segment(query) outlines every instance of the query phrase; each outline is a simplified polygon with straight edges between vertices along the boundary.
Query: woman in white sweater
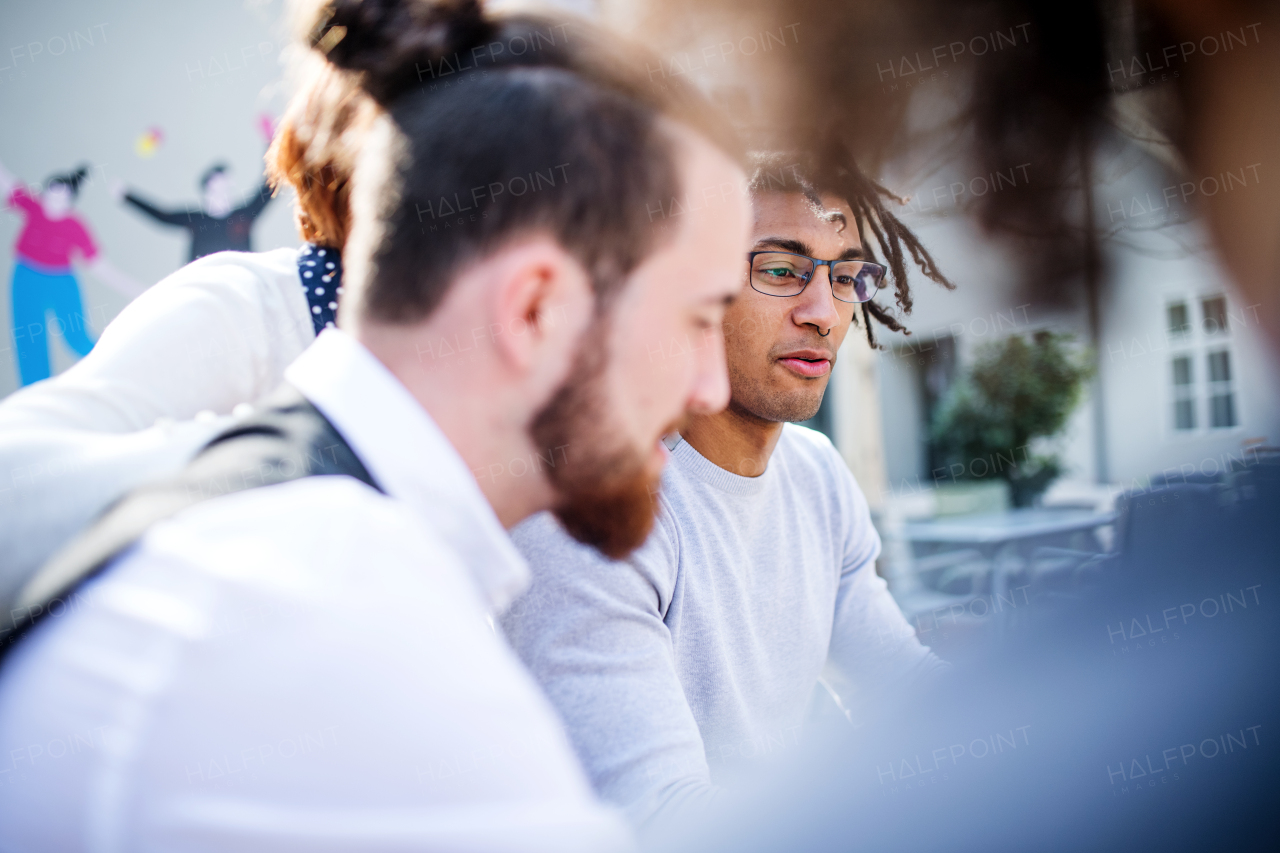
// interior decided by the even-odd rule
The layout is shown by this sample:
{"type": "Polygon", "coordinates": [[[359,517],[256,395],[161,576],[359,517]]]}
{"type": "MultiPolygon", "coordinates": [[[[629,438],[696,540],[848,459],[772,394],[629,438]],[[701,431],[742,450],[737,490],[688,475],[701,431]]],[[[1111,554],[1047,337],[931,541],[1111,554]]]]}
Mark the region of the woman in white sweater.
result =
{"type": "Polygon", "coordinates": [[[18,391],[0,403],[0,607],[8,603],[31,574],[55,551],[119,496],[140,483],[180,469],[208,439],[278,385],[285,369],[334,318],[341,282],[340,248],[346,240],[349,179],[362,138],[378,109],[354,76],[329,65],[316,51],[304,50],[296,66],[299,85],[266,158],[268,177],[277,189],[287,184],[297,192],[296,219],[304,246],[258,253],[225,252],[208,256],[179,269],[134,300],[106,327],[92,353],[63,374],[18,391]]]}

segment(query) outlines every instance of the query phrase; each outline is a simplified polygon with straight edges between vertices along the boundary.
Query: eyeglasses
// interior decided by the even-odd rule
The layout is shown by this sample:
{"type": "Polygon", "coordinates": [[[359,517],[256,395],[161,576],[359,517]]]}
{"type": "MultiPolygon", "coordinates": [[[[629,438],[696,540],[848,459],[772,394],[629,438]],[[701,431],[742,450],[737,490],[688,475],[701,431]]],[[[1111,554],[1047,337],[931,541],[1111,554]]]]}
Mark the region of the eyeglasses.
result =
{"type": "Polygon", "coordinates": [[[885,273],[885,267],[877,263],[860,260],[845,260],[825,261],[790,252],[774,251],[757,251],[748,254],[751,287],[762,294],[779,297],[788,297],[800,294],[815,275],[817,267],[827,265],[833,296],[836,300],[849,303],[862,303],[872,299],[885,273]]]}

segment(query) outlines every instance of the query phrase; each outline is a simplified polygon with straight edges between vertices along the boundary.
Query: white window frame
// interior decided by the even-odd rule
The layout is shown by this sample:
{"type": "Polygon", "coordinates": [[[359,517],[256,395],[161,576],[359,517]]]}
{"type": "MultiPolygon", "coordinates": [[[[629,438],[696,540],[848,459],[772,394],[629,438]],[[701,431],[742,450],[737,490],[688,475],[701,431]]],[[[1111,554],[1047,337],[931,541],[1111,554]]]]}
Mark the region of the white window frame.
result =
{"type": "Polygon", "coordinates": [[[1215,288],[1167,293],[1162,302],[1160,320],[1162,332],[1168,344],[1161,370],[1164,402],[1162,415],[1163,431],[1171,440],[1197,439],[1244,431],[1245,419],[1239,381],[1239,361],[1232,328],[1235,323],[1231,315],[1233,305],[1231,297],[1221,289],[1215,288]],[[1210,383],[1209,354],[1226,351],[1232,376],[1227,385],[1232,395],[1235,424],[1228,427],[1211,427],[1213,388],[1210,383]],[[1184,355],[1190,358],[1192,369],[1191,397],[1193,401],[1195,426],[1190,429],[1178,429],[1176,425],[1176,401],[1184,398],[1174,384],[1173,360],[1184,355]],[[1227,323],[1225,328],[1210,332],[1205,330],[1204,301],[1219,298],[1225,299],[1227,323]],[[1177,303],[1187,304],[1190,330],[1179,334],[1170,331],[1169,310],[1177,303]]]}

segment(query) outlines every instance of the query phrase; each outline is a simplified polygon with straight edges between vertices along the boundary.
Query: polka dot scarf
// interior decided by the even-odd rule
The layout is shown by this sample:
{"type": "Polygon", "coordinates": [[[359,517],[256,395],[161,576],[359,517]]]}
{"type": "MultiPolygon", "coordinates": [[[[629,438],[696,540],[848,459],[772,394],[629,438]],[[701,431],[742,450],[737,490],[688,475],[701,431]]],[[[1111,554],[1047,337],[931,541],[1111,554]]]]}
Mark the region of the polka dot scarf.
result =
{"type": "Polygon", "coordinates": [[[298,263],[300,281],[311,312],[314,330],[317,336],[326,328],[334,328],[339,298],[343,291],[341,257],[336,249],[305,243],[299,254],[298,263]]]}

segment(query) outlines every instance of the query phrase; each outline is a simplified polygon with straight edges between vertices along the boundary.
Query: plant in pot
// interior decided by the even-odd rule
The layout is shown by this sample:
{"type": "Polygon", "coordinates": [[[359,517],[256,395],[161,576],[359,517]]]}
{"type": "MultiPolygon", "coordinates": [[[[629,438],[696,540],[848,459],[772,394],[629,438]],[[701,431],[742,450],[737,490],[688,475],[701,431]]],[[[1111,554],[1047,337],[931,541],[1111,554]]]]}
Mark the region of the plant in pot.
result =
{"type": "Polygon", "coordinates": [[[949,475],[957,480],[982,480],[997,478],[1008,481],[1011,503],[1017,507],[1032,506],[1063,469],[1056,454],[1033,454],[1029,448],[1032,440],[1057,435],[1080,400],[1085,383],[1094,375],[1089,355],[1074,353],[1071,347],[1072,335],[1038,330],[1028,339],[1018,334],[979,347],[972,367],[952,385],[936,410],[930,434],[949,475]]]}

